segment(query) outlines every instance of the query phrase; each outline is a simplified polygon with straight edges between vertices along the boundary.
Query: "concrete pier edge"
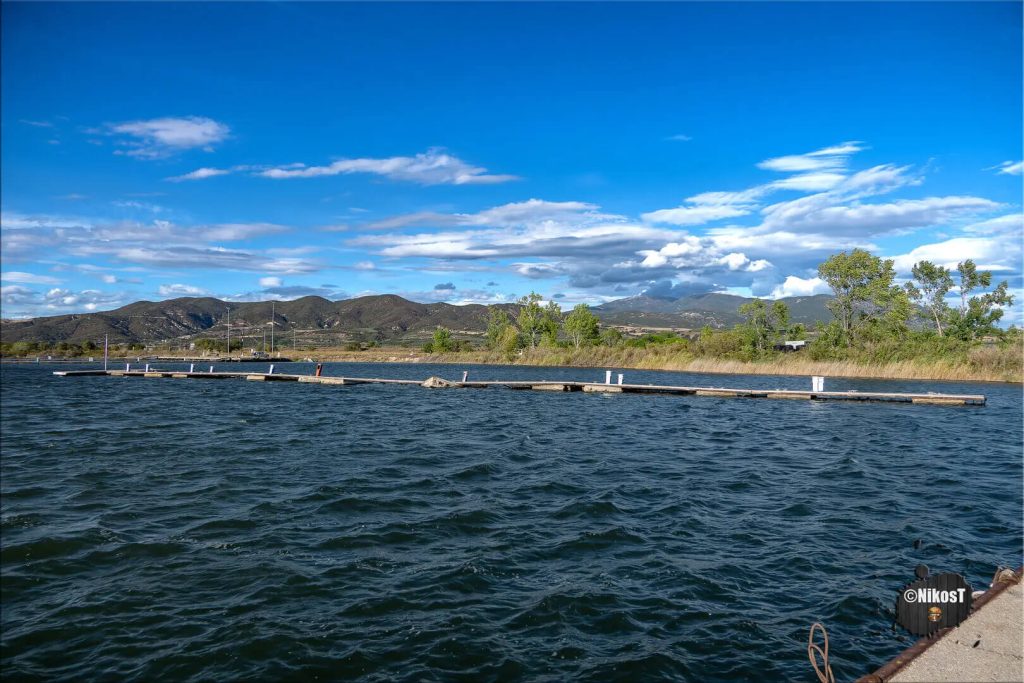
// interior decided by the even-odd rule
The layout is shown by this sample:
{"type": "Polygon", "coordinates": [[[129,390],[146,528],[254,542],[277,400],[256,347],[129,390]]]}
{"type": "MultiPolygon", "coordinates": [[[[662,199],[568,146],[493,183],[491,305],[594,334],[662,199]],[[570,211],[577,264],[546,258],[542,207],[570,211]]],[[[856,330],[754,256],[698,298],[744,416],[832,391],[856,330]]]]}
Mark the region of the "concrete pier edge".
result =
{"type": "Polygon", "coordinates": [[[954,633],[965,625],[986,606],[1008,590],[1021,584],[1024,567],[1019,567],[1014,573],[1014,579],[999,581],[983,594],[973,601],[971,615],[958,627],[944,629],[934,636],[921,638],[890,661],[871,673],[856,679],[855,683],[885,683],[892,681],[912,663],[920,658],[950,634],[954,633]]]}

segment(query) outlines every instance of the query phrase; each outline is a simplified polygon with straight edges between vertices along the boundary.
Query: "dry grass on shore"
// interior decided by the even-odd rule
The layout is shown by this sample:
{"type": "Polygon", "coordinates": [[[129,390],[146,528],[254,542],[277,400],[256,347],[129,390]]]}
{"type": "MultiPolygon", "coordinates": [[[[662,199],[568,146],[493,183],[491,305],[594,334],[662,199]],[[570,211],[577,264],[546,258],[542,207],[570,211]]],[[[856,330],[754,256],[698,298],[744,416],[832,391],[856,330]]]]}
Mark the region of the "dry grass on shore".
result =
{"type": "Polygon", "coordinates": [[[382,348],[363,351],[344,351],[340,349],[321,349],[311,353],[320,360],[356,362],[399,362],[464,364],[468,363],[661,370],[724,374],[802,375],[891,379],[922,379],[942,381],[977,381],[1022,382],[1024,378],[1024,358],[1019,347],[1003,347],[987,346],[974,349],[964,358],[942,359],[924,359],[884,362],[870,362],[850,360],[816,361],[801,353],[781,356],[765,361],[747,361],[697,357],[686,351],[668,347],[641,348],[596,346],[577,349],[536,349],[511,357],[488,351],[430,354],[403,348],[382,348]]]}

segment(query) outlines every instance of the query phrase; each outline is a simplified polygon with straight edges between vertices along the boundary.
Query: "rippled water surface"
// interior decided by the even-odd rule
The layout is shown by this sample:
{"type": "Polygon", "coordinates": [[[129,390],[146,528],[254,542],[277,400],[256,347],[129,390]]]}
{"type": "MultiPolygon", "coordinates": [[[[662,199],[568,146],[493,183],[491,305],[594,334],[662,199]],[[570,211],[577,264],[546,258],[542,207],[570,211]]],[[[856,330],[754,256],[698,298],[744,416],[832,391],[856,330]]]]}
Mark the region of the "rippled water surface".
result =
{"type": "MultiPolygon", "coordinates": [[[[432,390],[396,385],[351,386],[99,377],[56,379],[47,365],[2,367],[2,671],[12,679],[256,680],[279,679],[612,681],[813,679],[806,653],[807,628],[818,619],[829,628],[835,674],[847,681],[869,672],[909,644],[891,629],[896,592],[918,563],[963,574],[980,589],[998,566],[1021,563],[1021,388],[1012,385],[828,380],[827,389],[984,392],[990,402],[983,408],[487,390],[432,390]]],[[[626,370],[626,382],[809,389],[809,378],[703,376],[626,370]]],[[[335,364],[325,374],[414,378],[462,376],[458,366],[335,364]]],[[[584,369],[472,367],[471,379],[596,379],[604,372],[584,369]]]]}

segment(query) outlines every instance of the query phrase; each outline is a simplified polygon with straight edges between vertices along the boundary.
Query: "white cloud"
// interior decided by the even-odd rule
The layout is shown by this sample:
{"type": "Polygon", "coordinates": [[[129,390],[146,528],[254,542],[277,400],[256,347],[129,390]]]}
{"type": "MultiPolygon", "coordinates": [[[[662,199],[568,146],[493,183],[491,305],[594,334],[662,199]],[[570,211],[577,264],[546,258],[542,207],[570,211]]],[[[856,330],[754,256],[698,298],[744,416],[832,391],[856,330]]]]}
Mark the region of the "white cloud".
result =
{"type": "Polygon", "coordinates": [[[185,284],[171,284],[169,285],[161,285],[158,290],[159,296],[204,296],[210,292],[199,287],[185,284]]]}
{"type": "Polygon", "coordinates": [[[230,133],[230,129],[227,125],[205,117],[190,116],[181,118],[171,117],[131,121],[108,125],[105,130],[109,134],[121,137],[119,144],[128,149],[117,152],[131,156],[148,159],[162,158],[187,150],[198,148],[210,151],[214,145],[226,139],[230,133]]]}
{"type": "Polygon", "coordinates": [[[771,298],[777,298],[804,296],[810,296],[818,294],[826,294],[831,291],[829,287],[821,278],[815,277],[806,279],[791,275],[786,277],[785,281],[781,284],[774,288],[771,294],[771,298]]]}
{"type": "Polygon", "coordinates": [[[0,274],[0,281],[17,283],[22,284],[36,284],[53,285],[60,284],[61,280],[48,276],[18,271],[5,271],[0,274]]]}
{"type": "Polygon", "coordinates": [[[1006,161],[993,168],[998,169],[998,173],[1012,175],[1021,175],[1024,171],[1024,161],[1006,161]]]}
{"type": "Polygon", "coordinates": [[[2,303],[2,317],[16,319],[45,315],[52,315],[77,311],[115,308],[127,302],[130,294],[123,292],[103,292],[91,289],[76,291],[63,288],[53,288],[43,293],[30,288],[17,285],[0,286],[0,303],[2,303]]]}
{"type": "Polygon", "coordinates": [[[248,240],[254,237],[290,231],[289,227],[270,223],[230,223],[228,224],[218,224],[207,226],[201,226],[195,230],[201,232],[204,240],[214,242],[224,242],[248,240]]]}
{"type": "Polygon", "coordinates": [[[924,199],[902,200],[879,204],[864,204],[856,201],[844,204],[842,195],[819,194],[769,206],[763,210],[764,220],[760,228],[765,231],[784,231],[838,234],[878,234],[903,229],[928,227],[964,216],[998,209],[1000,204],[986,199],[968,196],[929,197],[924,199]]]}
{"type": "Polygon", "coordinates": [[[741,191],[706,192],[687,198],[686,202],[693,204],[719,206],[726,206],[739,205],[745,207],[755,204],[762,196],[771,191],[772,185],[768,184],[741,191]]]}
{"type": "Polygon", "coordinates": [[[279,277],[263,277],[259,279],[259,283],[260,287],[266,288],[273,287],[281,287],[283,283],[282,279],[279,277]]]}
{"type": "MultiPolygon", "coordinates": [[[[749,214],[759,208],[759,203],[765,196],[778,191],[826,192],[845,186],[849,187],[854,183],[858,188],[869,180],[856,176],[848,178],[845,172],[849,156],[862,149],[859,143],[849,142],[801,155],[793,155],[766,160],[758,164],[759,168],[795,173],[791,176],[739,191],[717,191],[701,193],[687,198],[685,205],[672,209],[665,209],[641,214],[644,221],[680,225],[700,225],[725,218],[735,218],[749,214]]],[[[882,181],[872,176],[875,186],[882,181]]]]}
{"type": "Polygon", "coordinates": [[[828,190],[837,186],[847,177],[843,174],[827,172],[815,172],[794,175],[784,179],[772,182],[770,186],[777,189],[808,191],[814,192],[828,190]]]}
{"type": "Polygon", "coordinates": [[[859,142],[848,142],[838,145],[803,154],[778,157],[766,160],[756,164],[759,168],[776,171],[804,173],[815,171],[831,171],[845,169],[849,156],[864,149],[859,142]]]}
{"type": "Polygon", "coordinates": [[[259,171],[257,175],[273,179],[306,178],[357,173],[363,173],[379,175],[395,180],[411,181],[425,185],[448,184],[492,184],[517,180],[517,176],[488,174],[485,168],[472,166],[454,156],[445,153],[436,148],[412,157],[342,159],[325,166],[309,166],[297,164],[272,168],[259,171]]]}
{"type": "Polygon", "coordinates": [[[178,182],[192,180],[199,180],[229,174],[233,171],[229,169],[223,169],[208,167],[203,167],[179,176],[169,177],[165,179],[172,182],[178,182]]]}
{"type": "Polygon", "coordinates": [[[677,259],[694,256],[702,253],[706,248],[705,243],[699,238],[692,236],[684,236],[681,241],[669,243],[657,250],[641,250],[636,253],[644,257],[639,266],[646,268],[658,268],[667,265],[671,259],[677,259]]]}
{"type": "Polygon", "coordinates": [[[1008,239],[994,237],[957,237],[940,242],[921,245],[907,253],[893,257],[895,268],[899,273],[908,274],[917,262],[927,260],[944,267],[952,269],[960,262],[971,259],[978,265],[979,270],[1011,270],[1019,268],[1021,251],[1019,236],[1008,239]]]}
{"type": "Polygon", "coordinates": [[[151,203],[137,201],[135,200],[122,200],[112,202],[112,205],[120,208],[141,210],[156,214],[162,213],[166,211],[165,207],[151,203]]]}
{"type": "Polygon", "coordinates": [[[963,232],[974,234],[989,234],[1011,232],[1015,232],[1019,235],[1024,234],[1024,214],[1017,213],[994,218],[968,225],[963,228],[963,232]]]}
{"type": "Polygon", "coordinates": [[[729,205],[700,205],[696,206],[684,206],[672,209],[664,209],[642,214],[641,218],[646,222],[678,225],[700,225],[717,220],[742,216],[751,212],[746,209],[729,205]]]}
{"type": "Polygon", "coordinates": [[[147,223],[132,221],[102,221],[90,224],[56,218],[4,213],[0,241],[5,262],[33,260],[45,254],[50,258],[59,256],[75,258],[106,257],[141,266],[167,268],[210,268],[287,273],[296,272],[313,272],[324,267],[316,261],[300,257],[318,250],[314,247],[252,250],[228,249],[212,243],[247,241],[260,236],[288,231],[289,227],[268,223],[235,223],[189,226],[181,226],[165,220],[157,220],[147,223]]]}

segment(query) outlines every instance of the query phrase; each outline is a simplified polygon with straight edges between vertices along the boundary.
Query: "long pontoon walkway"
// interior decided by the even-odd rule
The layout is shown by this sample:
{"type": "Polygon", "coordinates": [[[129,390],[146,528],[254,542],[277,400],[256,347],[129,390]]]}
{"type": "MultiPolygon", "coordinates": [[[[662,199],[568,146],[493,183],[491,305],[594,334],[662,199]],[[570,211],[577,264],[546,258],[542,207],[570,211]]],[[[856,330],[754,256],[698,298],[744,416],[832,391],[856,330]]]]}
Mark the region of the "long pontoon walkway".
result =
{"type": "Polygon", "coordinates": [[[572,381],[526,380],[508,381],[451,381],[436,377],[418,380],[324,376],[274,373],[230,372],[213,372],[213,366],[206,372],[150,369],[131,369],[129,365],[125,370],[54,371],[54,375],[65,377],[109,376],[131,378],[218,379],[244,379],[252,381],[289,381],[336,385],[387,384],[417,385],[429,388],[478,388],[499,387],[518,389],[563,392],[577,391],[610,394],[624,393],[671,394],[726,398],[759,398],[827,401],[874,401],[957,406],[985,404],[985,396],[973,394],[907,393],[844,391],[813,391],[770,389],[746,389],[719,387],[699,387],[619,383],[621,384],[572,381]]]}

